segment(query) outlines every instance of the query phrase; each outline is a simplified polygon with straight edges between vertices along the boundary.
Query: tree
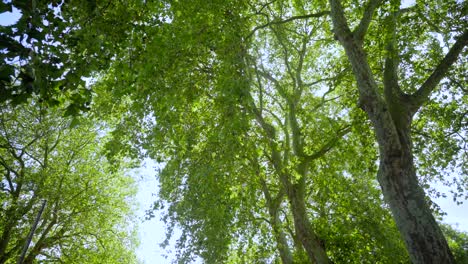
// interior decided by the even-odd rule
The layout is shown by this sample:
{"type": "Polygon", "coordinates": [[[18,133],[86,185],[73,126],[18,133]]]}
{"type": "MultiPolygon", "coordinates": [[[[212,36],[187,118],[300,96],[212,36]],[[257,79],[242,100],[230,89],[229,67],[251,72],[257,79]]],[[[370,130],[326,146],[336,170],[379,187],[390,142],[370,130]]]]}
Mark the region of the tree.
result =
{"type": "MultiPolygon", "coordinates": [[[[75,3],[60,6],[71,12],[63,11],[63,16],[81,35],[81,47],[69,50],[76,62],[85,61],[88,43],[94,59],[99,62],[101,53],[106,56],[102,69],[91,62],[91,70],[106,69],[94,91],[99,97],[93,102],[100,110],[99,116],[110,114],[109,122],[114,129],[113,138],[107,145],[109,160],[125,155],[132,157],[146,154],[166,164],[160,179],[162,186],[161,196],[169,203],[168,219],[182,226],[183,234],[179,246],[187,250],[180,255],[183,260],[199,255],[208,261],[226,260],[229,252],[237,251],[259,259],[268,260],[275,248],[285,263],[298,255],[323,264],[347,255],[343,247],[357,247],[364,239],[340,246],[336,235],[355,230],[373,237],[377,231],[362,227],[362,218],[350,216],[371,214],[377,219],[387,219],[385,207],[376,197],[359,205],[369,210],[363,213],[344,199],[334,203],[338,193],[353,200],[351,194],[365,195],[357,190],[374,187],[367,176],[375,170],[375,145],[365,137],[375,136],[380,157],[377,179],[413,262],[418,263],[452,263],[453,259],[446,241],[432,214],[430,198],[424,191],[434,179],[458,186],[453,198],[458,200],[463,193],[463,180],[451,182],[442,176],[451,169],[466,175],[466,89],[463,80],[466,69],[463,56],[468,36],[463,11],[467,4],[434,0],[403,8],[400,1],[369,0],[363,7],[359,2],[337,0],[308,2],[298,0],[267,2],[233,1],[189,2],[185,1],[131,2],[130,13],[114,29],[111,24],[126,10],[120,2],[97,8],[93,1],[89,10],[75,3]],[[324,212],[349,219],[334,233],[326,228],[324,212]],[[96,16],[87,24],[87,11],[104,11],[103,20],[96,16]],[[325,188],[335,180],[348,186],[346,190],[325,188]],[[272,237],[277,241],[273,248],[256,242],[272,237]],[[267,219],[258,235],[254,229],[257,218],[267,219]],[[117,44],[99,45],[93,37],[105,42],[107,34],[117,44]],[[359,107],[367,114],[367,120],[361,115],[359,107]],[[245,194],[241,191],[246,185],[250,188],[245,194]]],[[[11,100],[33,79],[26,68],[16,67],[11,63],[3,65],[7,77],[2,79],[11,100]]],[[[35,23],[26,27],[23,21],[6,33],[8,46],[6,53],[11,58],[20,54],[8,49],[24,44],[16,40],[26,28],[34,35],[35,23]]],[[[381,236],[366,252],[356,251],[364,255],[381,249],[381,236]]],[[[384,220],[395,251],[399,248],[390,224],[384,220]]],[[[25,19],[38,19],[30,7],[25,19]]],[[[51,13],[49,6],[42,4],[39,13],[51,13]]],[[[71,103],[67,112],[72,115],[77,111],[71,103]]],[[[373,198],[379,195],[369,190],[373,198]]]]}
{"type": "Polygon", "coordinates": [[[468,263],[468,233],[460,231],[446,224],[439,225],[440,226],[447,239],[449,245],[451,250],[454,256],[456,263],[468,263]]]}
{"type": "Polygon", "coordinates": [[[419,4],[407,10],[400,9],[401,1],[391,1],[387,3],[380,1],[368,1],[355,28],[351,30],[349,22],[349,10],[354,10],[353,19],[356,15],[357,7],[350,6],[345,12],[342,1],[330,0],[331,16],[333,23],[333,32],[344,48],[356,80],[359,93],[359,105],[367,114],[372,123],[379,146],[380,160],[378,179],[385,197],[390,206],[396,223],[405,242],[413,263],[454,263],[453,256],[443,235],[434,218],[426,200],[424,191],[419,184],[414,163],[413,146],[411,134],[412,119],[421,107],[430,100],[440,81],[445,77],[468,43],[468,30],[456,27],[453,21],[461,21],[462,12],[457,11],[458,3],[443,4],[437,1],[431,2],[425,5],[419,4]],[[375,23],[384,29],[384,44],[373,46],[366,34],[374,16],[378,16],[375,23]],[[431,70],[416,77],[417,82],[406,82],[401,80],[413,71],[417,73],[421,57],[430,60],[433,64],[428,64],[431,70]],[[420,26],[421,31],[412,29],[413,34],[402,38],[401,32],[410,33],[409,28],[420,22],[404,16],[409,13],[420,20],[425,15],[434,16],[438,19],[431,22],[426,20],[425,26],[420,26]],[[411,49],[417,42],[432,46],[420,57],[416,54],[410,54],[405,59],[405,49],[411,49]],[[445,55],[441,56],[443,44],[435,40],[426,41],[422,36],[428,37],[433,32],[441,35],[448,43],[452,43],[445,55]],[[386,62],[376,71],[371,69],[371,63],[366,54],[365,49],[369,50],[369,55],[379,57],[386,62]],[[445,19],[441,19],[439,11],[433,11],[439,5],[445,8],[445,19]],[[444,22],[454,27],[447,31],[437,31],[444,22]],[[379,49],[386,52],[377,53],[379,49]],[[381,85],[376,81],[382,81],[381,85]]]}
{"type": "Polygon", "coordinates": [[[0,217],[0,263],[16,263],[43,201],[47,202],[39,221],[23,263],[65,262],[70,263],[136,263],[135,248],[134,225],[131,221],[132,209],[131,199],[135,193],[135,187],[132,179],[124,175],[122,170],[106,161],[101,153],[104,139],[99,134],[98,128],[89,120],[82,118],[79,124],[71,124],[71,118],[64,118],[56,111],[46,108],[34,101],[30,101],[32,106],[11,107],[2,105],[0,123],[0,170],[2,174],[0,198],[2,206],[0,217]]]}
{"type": "MultiPolygon", "coordinates": [[[[349,98],[340,102],[333,91],[342,75],[331,72],[322,79],[318,73],[330,65],[308,70],[320,56],[309,47],[318,43],[310,43],[317,31],[308,31],[294,28],[318,27],[324,21],[306,20],[286,25],[271,25],[269,33],[258,37],[251,50],[240,44],[249,33],[240,14],[245,11],[238,3],[213,2],[208,5],[189,5],[180,2],[170,5],[167,21],[159,22],[142,33],[146,37],[130,66],[126,51],[95,87],[100,113],[112,112],[118,121],[111,146],[113,151],[131,153],[132,143],[145,149],[147,154],[166,164],[159,176],[161,186],[160,197],[163,201],[158,206],[168,206],[169,234],[176,225],[182,229],[182,236],[178,243],[180,262],[190,261],[196,254],[208,262],[270,259],[276,249],[284,263],[302,260],[323,263],[353,258],[357,260],[365,258],[392,261],[406,257],[393,227],[370,178],[375,155],[361,156],[358,148],[362,153],[373,154],[375,148],[359,135],[361,131],[351,132],[351,122],[363,119],[355,111],[337,118],[329,116],[348,110],[349,98]],[[376,221],[372,225],[383,227],[370,230],[368,221],[358,216],[364,213],[361,208],[376,221]],[[262,62],[267,45],[275,67],[262,62]],[[318,96],[312,93],[323,87],[330,88],[326,95],[318,96]],[[360,158],[365,163],[343,161],[351,156],[360,158]],[[298,36],[288,40],[290,31],[298,36]],[[277,244],[272,247],[268,241],[273,239],[277,244]],[[340,236],[349,235],[349,240],[343,240],[340,236]],[[346,204],[351,199],[358,205],[346,204]],[[354,182],[344,176],[354,177],[354,182]],[[353,144],[362,141],[366,144],[353,144]]],[[[280,3],[276,8],[304,12],[280,3]]],[[[274,10],[268,16],[275,17],[274,10]]]]}
{"type": "Polygon", "coordinates": [[[138,26],[138,17],[142,15],[144,8],[142,1],[112,1],[108,2],[96,1],[52,1],[32,0],[30,1],[12,1],[0,4],[0,13],[14,10],[22,15],[17,22],[8,26],[2,26],[0,30],[0,79],[0,101],[15,105],[28,102],[27,99],[34,95],[41,101],[50,106],[61,106],[67,115],[77,115],[82,112],[89,111],[92,93],[86,85],[86,78],[91,77],[94,72],[106,69],[123,44],[131,45],[133,28],[138,26]]]}

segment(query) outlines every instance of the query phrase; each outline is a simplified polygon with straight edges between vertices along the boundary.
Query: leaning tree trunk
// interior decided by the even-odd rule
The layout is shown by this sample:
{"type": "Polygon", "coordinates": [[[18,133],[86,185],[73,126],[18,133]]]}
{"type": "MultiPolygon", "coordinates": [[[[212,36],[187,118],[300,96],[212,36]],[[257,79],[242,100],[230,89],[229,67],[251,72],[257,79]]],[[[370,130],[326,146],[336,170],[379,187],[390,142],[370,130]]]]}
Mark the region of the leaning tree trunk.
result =
{"type": "MultiPolygon", "coordinates": [[[[367,114],[373,126],[379,146],[380,158],[380,166],[378,176],[385,200],[389,203],[393,216],[401,235],[405,242],[411,261],[416,264],[447,264],[454,263],[454,259],[443,234],[435,220],[429,207],[425,200],[424,192],[419,185],[414,165],[410,136],[411,115],[415,112],[408,109],[409,105],[400,103],[390,102],[393,87],[386,87],[391,92],[386,95],[386,100],[381,95],[367,60],[365,52],[362,46],[362,37],[371,19],[373,8],[375,9],[379,1],[370,1],[366,11],[368,11],[358,27],[358,31],[351,32],[346,20],[343,9],[339,0],[330,0],[331,10],[335,36],[344,48],[357,82],[359,93],[359,105],[367,114]]],[[[392,83],[396,80],[387,80],[392,83]]]]}
{"type": "MultiPolygon", "coordinates": [[[[390,155],[387,153],[381,153],[380,164],[378,179],[385,198],[389,204],[394,218],[398,228],[404,240],[411,259],[413,263],[454,263],[453,257],[445,239],[425,199],[425,195],[423,190],[419,185],[413,161],[413,156],[411,150],[409,127],[400,133],[401,152],[390,155]]],[[[388,144],[380,138],[379,144],[388,144]]]]}
{"type": "Polygon", "coordinates": [[[309,220],[307,214],[305,203],[303,190],[303,186],[299,186],[298,184],[293,184],[288,189],[288,196],[294,221],[294,225],[296,233],[304,248],[310,260],[318,264],[326,264],[330,263],[325,249],[322,242],[315,233],[309,220]]]}

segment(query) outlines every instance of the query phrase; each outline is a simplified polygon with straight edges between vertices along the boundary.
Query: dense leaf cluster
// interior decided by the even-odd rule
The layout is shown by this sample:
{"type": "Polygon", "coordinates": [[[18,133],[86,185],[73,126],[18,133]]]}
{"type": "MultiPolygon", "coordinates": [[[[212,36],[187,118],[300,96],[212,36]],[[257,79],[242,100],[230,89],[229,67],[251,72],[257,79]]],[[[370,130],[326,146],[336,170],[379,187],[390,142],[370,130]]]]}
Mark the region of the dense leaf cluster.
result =
{"type": "Polygon", "coordinates": [[[60,111],[51,111],[37,103],[29,101],[33,106],[21,106],[13,108],[2,104],[0,115],[0,170],[1,174],[0,189],[0,263],[16,263],[26,243],[31,244],[22,263],[137,263],[134,251],[136,243],[134,232],[135,224],[131,219],[133,207],[132,200],[136,190],[132,179],[113,167],[101,154],[104,138],[100,137],[98,129],[93,123],[83,119],[78,127],[70,128],[71,118],[62,118],[60,111]],[[37,220],[37,227],[30,241],[28,236],[37,220]],[[39,216],[40,207],[45,203],[45,207],[39,216]]]}

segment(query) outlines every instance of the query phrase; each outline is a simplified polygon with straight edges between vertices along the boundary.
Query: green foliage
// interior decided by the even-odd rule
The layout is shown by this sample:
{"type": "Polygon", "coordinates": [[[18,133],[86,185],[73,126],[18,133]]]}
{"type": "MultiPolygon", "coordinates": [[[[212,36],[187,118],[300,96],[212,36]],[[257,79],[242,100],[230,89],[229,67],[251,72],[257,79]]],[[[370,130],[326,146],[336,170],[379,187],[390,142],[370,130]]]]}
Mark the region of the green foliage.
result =
{"type": "Polygon", "coordinates": [[[325,19],[300,20],[259,29],[247,41],[249,23],[262,25],[274,20],[280,21],[285,14],[301,15],[321,9],[298,2],[296,9],[280,2],[262,11],[260,5],[218,2],[188,4],[178,1],[164,6],[153,26],[135,34],[145,42],[124,51],[108,72],[94,85],[96,114],[112,120],[114,141],[109,145],[110,155],[142,155],[141,146],[146,154],[165,165],[159,176],[161,187],[155,210],[169,207],[164,219],[168,225],[168,240],[176,227],[183,231],[177,243],[179,262],[187,262],[200,255],[207,263],[227,261],[235,263],[280,261],[270,215],[262,180],[271,195],[279,198],[280,221],[277,226],[284,234],[295,257],[307,262],[307,256],[296,240],[291,211],[286,198],[281,196],[283,185],[272,158],[273,151],[279,151],[283,161],[280,165],[291,177],[291,183],[303,181],[309,219],[325,243],[331,259],[335,261],[366,259],[386,263],[407,258],[398,235],[374,182],[376,151],[372,142],[366,135],[370,133],[367,124],[362,124],[363,115],[353,110],[356,93],[338,92],[337,86],[346,90],[351,81],[341,79],[348,66],[332,52],[321,52],[320,47],[336,48],[331,35],[318,29],[326,25],[325,19]],[[307,165],[306,173],[300,171],[301,155],[312,155],[326,148],[326,152],[307,165]],[[357,128],[343,138],[336,135],[352,123],[357,128]],[[264,12],[261,16],[251,16],[254,12],[264,12]],[[127,55],[130,51],[137,55],[131,59],[127,55]]]}
{"type": "MultiPolygon", "coordinates": [[[[91,230],[102,235],[106,250],[87,247],[85,242],[70,235],[63,256],[89,263],[104,259],[115,261],[126,255],[122,242],[104,229],[115,227],[107,215],[125,215],[129,209],[123,204],[114,204],[130,195],[129,182],[118,172],[124,157],[132,159],[148,156],[165,165],[159,175],[160,191],[155,210],[167,207],[168,240],[176,227],[183,231],[177,243],[179,262],[184,263],[200,257],[208,263],[280,262],[280,248],[290,253],[295,263],[310,262],[294,226],[297,214],[292,207],[292,193],[298,193],[306,212],[306,217],[331,260],[337,263],[356,262],[383,263],[408,262],[408,257],[375,180],[378,151],[368,122],[357,104],[358,95],[350,64],[335,39],[327,1],[180,1],[71,1],[59,2],[32,1],[33,7],[16,0],[1,7],[6,10],[16,7],[23,13],[18,23],[1,29],[0,87],[3,101],[13,105],[26,104],[31,97],[54,110],[43,109],[48,119],[36,122],[45,132],[38,142],[47,142],[62,134],[55,121],[64,119],[64,145],[58,144],[54,153],[34,146],[39,155],[47,153],[54,162],[44,166],[33,159],[26,162],[31,183],[39,180],[47,189],[41,197],[54,200],[60,191],[70,198],[65,211],[70,212],[85,205],[104,213],[95,219],[84,213],[70,228],[82,234],[91,230]],[[102,133],[110,132],[108,140],[89,133],[91,122],[82,118],[62,119],[54,106],[61,106],[65,116],[75,116],[92,106],[91,117],[101,120],[102,133]],[[66,153],[79,148],[84,143],[79,162],[67,164],[66,153]],[[84,186],[87,194],[72,200],[74,192],[84,186]],[[86,87],[83,77],[95,77],[91,87],[86,87]],[[63,182],[63,190],[55,189],[55,182],[63,182]],[[106,153],[105,159],[97,153],[106,153]]],[[[466,26],[462,10],[466,10],[466,3],[454,1],[425,1],[401,10],[399,1],[384,1],[376,10],[363,43],[382,98],[386,57],[396,60],[395,82],[404,94],[412,93],[429,75],[466,26]]],[[[458,188],[453,194],[456,201],[466,200],[466,177],[448,179],[453,172],[466,176],[466,79],[466,57],[461,57],[421,111],[413,117],[413,145],[422,187],[428,188],[436,180],[458,188]]],[[[366,6],[359,1],[341,1],[349,24],[355,30],[366,13],[366,6]]],[[[41,130],[24,126],[22,130],[23,146],[41,130]]],[[[20,117],[27,107],[15,109],[8,105],[5,114],[20,117]]],[[[429,195],[446,195],[431,189],[429,195]]],[[[9,199],[5,190],[0,199],[9,199]]]]}
{"type": "Polygon", "coordinates": [[[17,261],[21,250],[43,200],[47,202],[24,263],[60,262],[73,263],[136,263],[135,249],[136,239],[134,232],[135,224],[131,219],[134,206],[132,198],[135,194],[136,188],[132,179],[124,174],[122,169],[115,171],[112,165],[101,154],[104,139],[99,134],[99,128],[94,125],[92,121],[83,118],[71,129],[72,118],[63,118],[59,112],[44,107],[35,101],[28,101],[32,106],[25,105],[14,107],[2,105],[0,124],[0,170],[2,174],[1,197],[0,232],[2,239],[0,250],[1,263],[12,263],[17,261]]]}
{"type": "Polygon", "coordinates": [[[441,226],[442,230],[445,235],[447,239],[456,261],[456,263],[463,264],[468,263],[468,233],[460,231],[447,224],[442,224],[441,226]]]}
{"type": "Polygon", "coordinates": [[[27,103],[27,99],[34,95],[42,102],[49,106],[61,105],[64,109],[64,114],[68,116],[74,116],[89,109],[91,101],[91,91],[86,86],[86,79],[92,77],[93,72],[106,69],[117,52],[121,49],[121,45],[131,38],[133,23],[137,24],[143,9],[141,1],[126,2],[80,1],[50,1],[35,0],[31,1],[13,1],[4,5],[2,12],[16,8],[20,15],[20,19],[12,25],[0,27],[0,83],[1,103],[6,102],[15,105],[27,103]]]}

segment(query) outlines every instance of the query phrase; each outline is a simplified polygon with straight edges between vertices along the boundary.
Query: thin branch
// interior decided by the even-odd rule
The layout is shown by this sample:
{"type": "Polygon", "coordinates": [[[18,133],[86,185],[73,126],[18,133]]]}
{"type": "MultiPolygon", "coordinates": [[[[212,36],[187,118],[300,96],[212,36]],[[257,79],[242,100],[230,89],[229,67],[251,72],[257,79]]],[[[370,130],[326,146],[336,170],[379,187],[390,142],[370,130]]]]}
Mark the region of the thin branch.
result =
{"type": "Polygon", "coordinates": [[[366,33],[368,29],[374,13],[377,7],[381,4],[382,0],[369,0],[369,1],[366,6],[363,16],[359,24],[353,33],[354,37],[358,42],[362,42],[366,33]]]}
{"type": "Polygon", "coordinates": [[[343,137],[345,135],[351,131],[351,126],[349,125],[337,131],[337,136],[332,139],[325,144],[317,151],[310,155],[306,155],[305,158],[307,161],[311,161],[319,158],[323,156],[335,146],[338,141],[338,139],[343,137]]]}
{"type": "Polygon", "coordinates": [[[327,99],[325,99],[326,94],[334,90],[334,89],[332,90],[328,90],[322,97],[320,103],[319,103],[313,107],[312,111],[316,111],[327,103],[338,99],[342,97],[342,95],[337,96],[327,99]]]}
{"type": "Polygon", "coordinates": [[[264,28],[268,27],[272,25],[278,25],[287,23],[296,20],[312,18],[317,18],[325,16],[331,13],[329,12],[331,11],[323,11],[321,12],[304,15],[295,16],[282,20],[275,20],[265,24],[256,27],[247,35],[246,39],[250,38],[257,31],[264,28]]]}
{"type": "MultiPolygon", "coordinates": [[[[281,36],[277,30],[273,29],[272,30],[273,32],[276,37],[276,38],[280,45],[283,49],[283,58],[285,66],[286,66],[287,72],[290,76],[290,77],[293,82],[293,87],[297,87],[297,81],[290,65],[288,57],[289,57],[289,52],[288,47],[292,45],[289,45],[285,44],[281,36]]],[[[284,88],[282,93],[279,93],[287,100],[289,100],[288,96],[285,91],[284,88]]]]}
{"type": "Polygon", "coordinates": [[[257,66],[255,65],[254,64],[255,70],[255,74],[256,80],[258,84],[259,100],[259,111],[261,114],[264,108],[263,93],[263,87],[260,76],[258,70],[257,66]]]}
{"type": "Polygon", "coordinates": [[[265,71],[261,70],[257,71],[260,75],[261,76],[272,82],[274,82],[273,83],[281,96],[282,97],[286,100],[288,100],[288,96],[284,88],[280,85],[279,81],[275,78],[269,73],[265,71]]]}
{"type": "Polygon", "coordinates": [[[265,3],[262,5],[261,6],[260,11],[259,9],[256,13],[260,14],[266,7],[274,3],[275,2],[277,1],[275,0],[265,3]]]}
{"type": "Polygon", "coordinates": [[[419,108],[428,100],[430,95],[440,81],[445,75],[448,71],[450,67],[454,64],[458,57],[462,52],[464,48],[468,45],[468,29],[463,34],[457,37],[455,44],[451,47],[449,51],[439,64],[436,67],[432,73],[427,79],[415,93],[411,95],[415,108],[419,108]]]}
{"type": "Polygon", "coordinates": [[[294,97],[295,104],[298,102],[302,94],[303,90],[302,70],[303,68],[304,60],[307,50],[307,45],[310,40],[311,33],[315,30],[311,30],[310,34],[306,37],[303,38],[301,49],[299,52],[299,60],[296,72],[297,87],[295,87],[296,91],[294,97]]]}
{"type": "Polygon", "coordinates": [[[9,187],[9,188],[8,192],[13,195],[15,191],[14,188],[14,186],[12,180],[10,176],[11,170],[7,169],[6,168],[5,176],[7,180],[9,187]]]}
{"type": "Polygon", "coordinates": [[[464,92],[462,93],[468,94],[468,86],[465,87],[465,85],[461,83],[457,80],[456,80],[452,77],[450,76],[446,77],[460,89],[464,92]]]}
{"type": "MultiPolygon", "coordinates": [[[[332,77],[330,77],[319,79],[315,81],[308,83],[303,84],[303,86],[311,87],[312,86],[323,82],[330,81],[335,81],[343,77],[350,69],[351,68],[345,68],[336,75],[332,77]]],[[[331,89],[330,87],[330,89],[326,94],[330,92],[330,90],[333,91],[334,89],[335,88],[331,89]]]]}

